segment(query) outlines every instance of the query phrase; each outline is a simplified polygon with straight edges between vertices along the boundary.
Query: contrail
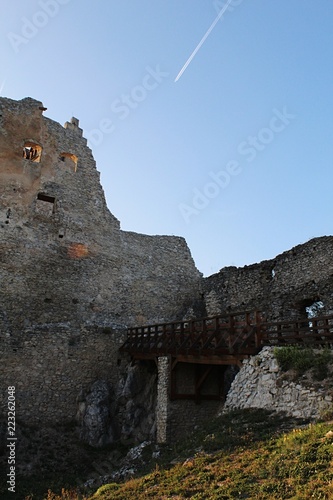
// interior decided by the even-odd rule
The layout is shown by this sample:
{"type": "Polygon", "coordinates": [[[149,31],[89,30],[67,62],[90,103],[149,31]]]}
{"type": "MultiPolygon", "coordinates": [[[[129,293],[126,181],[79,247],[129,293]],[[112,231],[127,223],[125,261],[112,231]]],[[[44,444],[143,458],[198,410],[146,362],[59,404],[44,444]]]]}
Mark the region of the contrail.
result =
{"type": "Polygon", "coordinates": [[[207,31],[186,62],[178,74],[174,81],[175,82],[177,82],[180,78],[195,56],[214,28],[222,16],[229,6],[232,0],[228,0],[228,1],[225,5],[221,10],[218,15],[215,19],[212,24],[207,31]]]}
{"type": "Polygon", "coordinates": [[[0,97],[1,95],[3,90],[6,82],[6,80],[4,80],[0,87],[0,97]]]}

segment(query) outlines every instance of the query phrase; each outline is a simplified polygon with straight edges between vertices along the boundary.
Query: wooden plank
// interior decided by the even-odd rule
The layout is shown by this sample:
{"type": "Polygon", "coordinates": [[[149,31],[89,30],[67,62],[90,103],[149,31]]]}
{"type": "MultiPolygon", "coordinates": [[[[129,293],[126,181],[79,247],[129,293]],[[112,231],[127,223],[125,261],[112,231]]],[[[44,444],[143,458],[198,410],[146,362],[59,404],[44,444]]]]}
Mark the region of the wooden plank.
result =
{"type": "Polygon", "coordinates": [[[237,364],[244,359],[249,357],[241,354],[236,356],[226,355],[222,357],[216,355],[208,356],[181,355],[176,356],[177,361],[187,363],[205,364],[218,365],[230,365],[237,364]]]}

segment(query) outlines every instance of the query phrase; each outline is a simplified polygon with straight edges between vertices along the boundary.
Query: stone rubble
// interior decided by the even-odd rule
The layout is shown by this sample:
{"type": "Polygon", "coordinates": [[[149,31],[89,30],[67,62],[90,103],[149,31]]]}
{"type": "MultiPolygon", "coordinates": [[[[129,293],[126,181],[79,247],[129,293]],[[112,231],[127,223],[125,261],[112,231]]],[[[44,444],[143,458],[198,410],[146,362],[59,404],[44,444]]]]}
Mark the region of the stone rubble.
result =
{"type": "Polygon", "coordinates": [[[295,381],[288,380],[280,369],[271,347],[264,347],[259,354],[243,361],[243,365],[233,381],[224,406],[222,411],[238,408],[263,408],[283,412],[293,417],[298,417],[306,419],[318,419],[322,413],[330,408],[332,404],[332,395],[326,392],[324,389],[320,390],[314,387],[308,388],[302,384],[302,379],[295,381]]]}

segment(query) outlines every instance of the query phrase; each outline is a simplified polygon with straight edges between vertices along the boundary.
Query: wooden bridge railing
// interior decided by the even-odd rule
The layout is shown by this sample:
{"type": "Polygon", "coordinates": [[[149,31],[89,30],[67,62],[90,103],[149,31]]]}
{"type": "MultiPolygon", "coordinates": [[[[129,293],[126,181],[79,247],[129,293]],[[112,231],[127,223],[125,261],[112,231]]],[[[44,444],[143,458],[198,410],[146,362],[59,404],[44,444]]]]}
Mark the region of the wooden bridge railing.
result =
{"type": "Polygon", "coordinates": [[[131,354],[137,357],[146,358],[165,355],[183,355],[202,356],[206,357],[213,356],[242,355],[243,356],[256,354],[264,346],[285,346],[292,345],[315,346],[329,344],[333,344],[333,315],[323,316],[306,320],[271,322],[264,322],[260,313],[256,312],[246,312],[187,321],[180,321],[128,328],[126,341],[120,350],[131,354]]]}
{"type": "Polygon", "coordinates": [[[311,346],[330,344],[333,344],[333,315],[329,315],[307,319],[309,320],[293,321],[270,322],[262,323],[261,328],[261,339],[263,345],[280,346],[296,345],[311,346]]]}
{"type": "Polygon", "coordinates": [[[146,354],[163,355],[170,354],[201,355],[205,356],[214,355],[232,354],[240,351],[244,354],[252,354],[261,347],[260,326],[262,320],[260,312],[245,312],[196,320],[174,322],[128,328],[127,339],[121,350],[134,354],[146,354]]]}

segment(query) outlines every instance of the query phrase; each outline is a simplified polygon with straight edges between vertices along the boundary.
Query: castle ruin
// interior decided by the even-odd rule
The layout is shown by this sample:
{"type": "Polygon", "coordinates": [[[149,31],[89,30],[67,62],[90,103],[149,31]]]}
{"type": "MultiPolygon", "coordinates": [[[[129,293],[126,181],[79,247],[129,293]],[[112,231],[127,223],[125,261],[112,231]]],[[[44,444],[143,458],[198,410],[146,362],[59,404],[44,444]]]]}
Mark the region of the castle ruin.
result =
{"type": "MultiPolygon", "coordinates": [[[[2,409],[7,386],[15,386],[17,394],[17,417],[21,422],[50,424],[62,421],[84,420],[87,409],[87,397],[99,381],[113,388],[114,393],[127,394],[127,399],[115,409],[126,421],[126,412],[130,413],[145,438],[145,433],[160,432],[164,441],[174,427],[181,432],[217,411],[221,401],[211,401],[199,406],[194,400],[168,402],[168,358],[159,359],[156,366],[144,365],[139,376],[142,393],[156,413],[161,422],[150,422],[147,413],[139,415],[133,402],[138,392],[132,388],[128,374],[138,369],[130,365],[130,359],[119,352],[129,326],[163,322],[215,315],[238,310],[261,310],[267,319],[307,318],[307,308],[320,301],[326,314],[333,313],[333,238],[328,236],[314,239],[282,254],[274,259],[242,268],[229,267],[210,277],[204,279],[196,268],[185,240],[175,236],[149,236],[121,230],[119,222],[108,210],[93,156],[76,118],[62,126],[44,115],[45,108],[41,102],[28,98],[18,101],[0,97],[0,372],[2,409]],[[143,419],[150,431],[143,431],[143,419]],[[147,388],[156,395],[150,399],[147,388]]],[[[192,373],[181,365],[180,372],[185,384],[192,373]]]]}

